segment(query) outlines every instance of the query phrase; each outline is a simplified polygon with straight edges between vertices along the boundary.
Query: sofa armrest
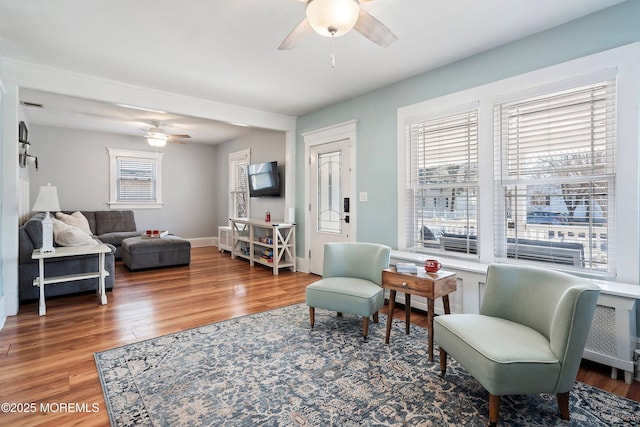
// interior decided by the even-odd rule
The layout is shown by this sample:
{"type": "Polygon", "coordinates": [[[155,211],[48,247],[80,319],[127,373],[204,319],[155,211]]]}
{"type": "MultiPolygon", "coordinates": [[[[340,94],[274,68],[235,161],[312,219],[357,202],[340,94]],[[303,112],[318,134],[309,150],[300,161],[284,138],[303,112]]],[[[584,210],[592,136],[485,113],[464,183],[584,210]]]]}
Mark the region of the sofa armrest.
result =
{"type": "Polygon", "coordinates": [[[32,259],[32,254],[35,247],[30,237],[26,230],[22,226],[19,229],[19,264],[36,263],[38,261],[32,259]]]}

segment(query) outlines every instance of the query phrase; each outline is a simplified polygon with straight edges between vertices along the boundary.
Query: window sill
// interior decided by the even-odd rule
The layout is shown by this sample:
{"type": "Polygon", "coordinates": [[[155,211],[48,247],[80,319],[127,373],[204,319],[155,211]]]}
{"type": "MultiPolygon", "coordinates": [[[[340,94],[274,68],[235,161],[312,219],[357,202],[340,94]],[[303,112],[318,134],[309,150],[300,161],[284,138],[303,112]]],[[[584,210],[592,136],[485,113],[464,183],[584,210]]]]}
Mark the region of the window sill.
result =
{"type": "Polygon", "coordinates": [[[477,261],[467,261],[455,258],[449,258],[438,255],[433,255],[395,250],[391,250],[391,258],[407,262],[413,262],[419,264],[424,264],[425,259],[438,259],[446,269],[446,267],[469,272],[485,274],[488,266],[488,264],[477,261]]]}
{"type": "Polygon", "coordinates": [[[132,203],[112,202],[108,202],[110,208],[115,209],[159,209],[163,207],[163,203],[132,203]]]}
{"type": "MultiPolygon", "coordinates": [[[[489,264],[477,261],[468,261],[452,258],[395,250],[391,250],[391,259],[395,261],[408,262],[413,262],[419,265],[424,264],[424,260],[429,259],[436,258],[443,264],[443,268],[447,268],[460,271],[464,271],[473,273],[486,274],[489,264]]],[[[586,279],[600,287],[602,294],[611,295],[640,300],[640,286],[633,284],[617,282],[614,280],[593,276],[587,276],[586,279]]],[[[579,275],[572,271],[564,271],[570,274],[579,275]]]]}

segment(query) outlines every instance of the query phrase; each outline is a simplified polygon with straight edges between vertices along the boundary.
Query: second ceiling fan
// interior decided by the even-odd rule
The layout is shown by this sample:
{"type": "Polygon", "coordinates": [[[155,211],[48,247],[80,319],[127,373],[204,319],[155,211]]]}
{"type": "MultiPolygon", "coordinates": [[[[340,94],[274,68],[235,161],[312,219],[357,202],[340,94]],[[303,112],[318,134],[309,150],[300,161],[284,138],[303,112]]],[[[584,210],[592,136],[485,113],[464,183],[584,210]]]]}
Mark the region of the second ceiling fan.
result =
{"type": "Polygon", "coordinates": [[[291,50],[305,37],[314,31],[321,35],[328,37],[337,37],[345,34],[354,29],[373,42],[383,47],[391,45],[397,38],[392,31],[361,7],[361,3],[366,3],[374,0],[296,0],[306,3],[306,16],[291,32],[279,46],[279,50],[291,50]]]}
{"type": "Polygon", "coordinates": [[[147,130],[146,131],[145,137],[150,145],[158,147],[163,147],[168,142],[174,142],[183,144],[187,143],[183,139],[191,138],[191,136],[186,134],[169,134],[163,130],[160,126],[161,124],[157,122],[151,122],[153,127],[147,130]]]}

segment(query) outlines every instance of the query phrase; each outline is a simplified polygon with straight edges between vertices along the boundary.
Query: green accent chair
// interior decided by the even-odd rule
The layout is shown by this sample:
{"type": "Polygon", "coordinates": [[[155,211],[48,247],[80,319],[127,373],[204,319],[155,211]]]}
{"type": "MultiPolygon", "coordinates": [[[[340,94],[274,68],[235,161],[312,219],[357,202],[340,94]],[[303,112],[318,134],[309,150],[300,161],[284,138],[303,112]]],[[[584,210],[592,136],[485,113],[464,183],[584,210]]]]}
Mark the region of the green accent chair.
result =
{"type": "Polygon", "coordinates": [[[315,308],[321,308],[337,312],[340,317],[343,312],[363,317],[363,338],[368,338],[369,317],[373,315],[374,322],[378,323],[378,311],[384,304],[384,290],[381,285],[382,279],[382,270],[389,267],[391,247],[373,243],[356,242],[340,243],[325,243],[324,250],[323,275],[322,279],[309,285],[306,289],[306,303],[309,307],[311,329],[315,322],[315,308]]]}
{"type": "Polygon", "coordinates": [[[546,393],[557,395],[561,419],[569,420],[569,392],[575,381],[599,294],[599,287],[579,277],[546,269],[504,264],[493,264],[488,267],[486,282],[486,290],[480,314],[455,314],[436,317],[434,321],[434,338],[440,349],[440,367],[442,376],[446,374],[447,354],[452,355],[489,393],[489,425],[496,426],[498,421],[501,395],[520,395],[546,393]]]}

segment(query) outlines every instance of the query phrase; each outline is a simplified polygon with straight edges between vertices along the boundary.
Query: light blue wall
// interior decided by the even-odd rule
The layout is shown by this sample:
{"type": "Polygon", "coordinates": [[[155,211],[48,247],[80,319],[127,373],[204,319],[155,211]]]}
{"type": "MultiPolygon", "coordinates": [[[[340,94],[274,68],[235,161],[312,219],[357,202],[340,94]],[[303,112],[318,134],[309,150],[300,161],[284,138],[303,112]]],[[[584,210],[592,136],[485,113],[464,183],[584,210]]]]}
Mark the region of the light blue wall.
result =
{"type": "MultiPolygon", "coordinates": [[[[396,166],[397,134],[396,118],[398,108],[538,69],[634,42],[640,41],[640,1],[631,0],[626,2],[544,32],[517,41],[363,95],[299,117],[297,121],[297,171],[304,171],[304,144],[302,133],[354,119],[357,120],[357,129],[356,192],[368,191],[368,202],[358,204],[356,223],[358,240],[383,243],[397,248],[397,170],[396,166]]],[[[298,253],[303,253],[304,245],[305,225],[300,217],[297,231],[298,253]]],[[[297,210],[303,213],[304,195],[304,185],[297,185],[297,210]]]]}

